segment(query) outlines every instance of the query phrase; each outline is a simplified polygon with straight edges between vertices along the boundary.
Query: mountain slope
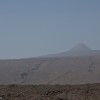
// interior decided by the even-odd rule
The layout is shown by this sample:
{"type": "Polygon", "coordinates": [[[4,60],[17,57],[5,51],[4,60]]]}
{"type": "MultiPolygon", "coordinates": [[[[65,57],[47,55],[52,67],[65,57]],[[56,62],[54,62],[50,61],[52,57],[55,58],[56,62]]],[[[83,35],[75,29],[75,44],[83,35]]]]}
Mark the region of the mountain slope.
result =
{"type": "Polygon", "coordinates": [[[75,84],[92,83],[96,83],[100,82],[100,56],[85,56],[83,57],[78,57],[60,58],[52,58],[44,59],[46,58],[39,59],[26,59],[14,60],[10,60],[0,61],[0,84],[75,84]]]}
{"type": "Polygon", "coordinates": [[[100,81],[100,51],[98,50],[92,50],[83,44],[80,44],[75,47],[71,49],[71,50],[64,53],[59,54],[55,56],[55,55],[47,57],[35,58],[20,59],[12,60],[0,60],[0,84],[78,84],[95,83],[99,83],[100,81]]]}

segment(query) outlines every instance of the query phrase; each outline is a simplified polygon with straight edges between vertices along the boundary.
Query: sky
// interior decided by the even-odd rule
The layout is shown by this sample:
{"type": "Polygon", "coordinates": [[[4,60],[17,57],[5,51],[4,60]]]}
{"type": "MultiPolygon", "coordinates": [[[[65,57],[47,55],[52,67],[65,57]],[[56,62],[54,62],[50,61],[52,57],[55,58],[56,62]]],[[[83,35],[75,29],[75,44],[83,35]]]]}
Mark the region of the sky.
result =
{"type": "Polygon", "coordinates": [[[100,48],[100,0],[0,0],[0,59],[12,59],[21,58],[34,57],[49,54],[61,52],[66,51],[70,49],[76,45],[80,43],[84,43],[93,49],[95,49],[99,50],[100,48]]]}

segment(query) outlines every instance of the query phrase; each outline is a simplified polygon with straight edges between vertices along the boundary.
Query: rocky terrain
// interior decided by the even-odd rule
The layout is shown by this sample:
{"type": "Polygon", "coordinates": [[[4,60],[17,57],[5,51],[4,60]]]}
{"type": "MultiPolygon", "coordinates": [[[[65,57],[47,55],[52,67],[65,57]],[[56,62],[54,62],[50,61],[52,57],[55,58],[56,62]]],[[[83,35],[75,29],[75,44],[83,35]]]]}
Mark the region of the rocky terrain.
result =
{"type": "Polygon", "coordinates": [[[100,100],[100,84],[88,84],[84,85],[1,85],[0,88],[0,100],[100,100]]]}

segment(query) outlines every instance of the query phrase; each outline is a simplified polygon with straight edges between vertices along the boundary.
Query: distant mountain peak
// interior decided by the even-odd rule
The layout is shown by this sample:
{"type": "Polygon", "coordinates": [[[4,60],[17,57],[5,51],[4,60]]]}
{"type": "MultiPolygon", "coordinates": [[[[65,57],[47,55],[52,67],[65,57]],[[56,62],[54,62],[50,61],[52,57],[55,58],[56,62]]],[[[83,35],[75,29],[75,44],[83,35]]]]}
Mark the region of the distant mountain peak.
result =
{"type": "Polygon", "coordinates": [[[60,53],[47,55],[46,57],[65,57],[74,56],[78,56],[91,55],[95,55],[100,54],[100,51],[97,51],[93,50],[83,43],[80,43],[78,44],[74,47],[68,51],[62,52],[60,53]]]}
{"type": "Polygon", "coordinates": [[[88,47],[88,46],[83,43],[81,43],[77,45],[70,50],[68,51],[73,52],[87,52],[92,50],[92,49],[88,47]]]}

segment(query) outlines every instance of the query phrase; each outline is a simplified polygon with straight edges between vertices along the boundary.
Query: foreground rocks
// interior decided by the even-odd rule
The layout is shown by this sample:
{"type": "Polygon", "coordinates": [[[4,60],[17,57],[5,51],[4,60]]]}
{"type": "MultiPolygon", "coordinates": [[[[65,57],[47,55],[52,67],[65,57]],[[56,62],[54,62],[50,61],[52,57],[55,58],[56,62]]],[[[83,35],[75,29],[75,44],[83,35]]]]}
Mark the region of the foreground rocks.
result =
{"type": "Polygon", "coordinates": [[[72,85],[74,86],[70,85],[1,85],[0,88],[0,100],[100,100],[100,84],[87,84],[85,85],[72,85]]]}

